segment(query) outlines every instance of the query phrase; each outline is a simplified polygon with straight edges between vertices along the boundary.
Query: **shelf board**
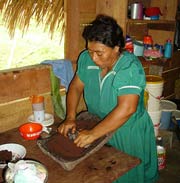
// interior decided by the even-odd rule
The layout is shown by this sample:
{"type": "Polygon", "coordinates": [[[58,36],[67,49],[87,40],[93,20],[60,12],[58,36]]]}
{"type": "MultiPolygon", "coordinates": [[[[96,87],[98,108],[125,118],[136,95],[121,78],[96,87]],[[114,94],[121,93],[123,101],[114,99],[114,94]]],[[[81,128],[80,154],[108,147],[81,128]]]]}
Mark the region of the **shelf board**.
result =
{"type": "Polygon", "coordinates": [[[163,24],[174,24],[175,22],[175,20],[145,20],[131,19],[127,19],[127,23],[142,24],[160,24],[158,23],[163,24]]]}
{"type": "Polygon", "coordinates": [[[132,25],[143,25],[147,26],[148,29],[158,30],[171,31],[173,31],[171,32],[175,31],[176,21],[174,20],[175,21],[171,20],[140,20],[128,19],[127,22],[127,24],[132,25]]]}

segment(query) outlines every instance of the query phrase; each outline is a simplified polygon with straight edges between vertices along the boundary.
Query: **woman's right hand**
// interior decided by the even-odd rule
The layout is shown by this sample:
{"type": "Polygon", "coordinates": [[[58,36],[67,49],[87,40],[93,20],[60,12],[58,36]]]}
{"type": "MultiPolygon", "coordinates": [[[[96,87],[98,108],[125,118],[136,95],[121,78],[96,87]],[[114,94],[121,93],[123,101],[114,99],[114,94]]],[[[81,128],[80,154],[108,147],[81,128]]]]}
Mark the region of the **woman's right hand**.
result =
{"type": "Polygon", "coordinates": [[[68,131],[71,130],[72,133],[75,133],[76,129],[76,124],[75,120],[66,119],[58,128],[58,132],[65,136],[67,136],[68,131]]]}

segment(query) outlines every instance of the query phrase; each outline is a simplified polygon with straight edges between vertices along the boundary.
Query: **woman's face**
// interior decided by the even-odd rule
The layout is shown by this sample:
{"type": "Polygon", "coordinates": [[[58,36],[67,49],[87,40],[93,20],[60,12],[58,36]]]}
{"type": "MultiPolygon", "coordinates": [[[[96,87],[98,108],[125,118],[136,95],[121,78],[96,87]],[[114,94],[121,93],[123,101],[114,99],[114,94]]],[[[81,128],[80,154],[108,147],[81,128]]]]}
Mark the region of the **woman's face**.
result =
{"type": "Polygon", "coordinates": [[[103,68],[107,68],[112,66],[117,60],[119,56],[119,48],[120,47],[116,46],[113,48],[107,46],[99,42],[91,41],[93,42],[88,42],[88,50],[90,55],[92,59],[96,65],[103,69],[103,68]]]}

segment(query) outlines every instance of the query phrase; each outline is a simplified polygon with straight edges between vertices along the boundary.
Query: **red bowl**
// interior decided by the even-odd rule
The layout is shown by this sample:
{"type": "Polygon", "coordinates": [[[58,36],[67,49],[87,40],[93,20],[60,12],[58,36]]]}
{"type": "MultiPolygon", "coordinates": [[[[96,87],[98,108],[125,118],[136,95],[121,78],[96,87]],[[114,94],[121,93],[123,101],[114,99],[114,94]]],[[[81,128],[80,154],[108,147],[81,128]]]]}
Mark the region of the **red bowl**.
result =
{"type": "Polygon", "coordinates": [[[38,138],[39,138],[40,135],[42,131],[43,127],[41,124],[37,123],[36,123],[30,122],[32,123],[26,123],[22,125],[19,127],[19,131],[22,137],[27,140],[34,140],[38,138]]]}

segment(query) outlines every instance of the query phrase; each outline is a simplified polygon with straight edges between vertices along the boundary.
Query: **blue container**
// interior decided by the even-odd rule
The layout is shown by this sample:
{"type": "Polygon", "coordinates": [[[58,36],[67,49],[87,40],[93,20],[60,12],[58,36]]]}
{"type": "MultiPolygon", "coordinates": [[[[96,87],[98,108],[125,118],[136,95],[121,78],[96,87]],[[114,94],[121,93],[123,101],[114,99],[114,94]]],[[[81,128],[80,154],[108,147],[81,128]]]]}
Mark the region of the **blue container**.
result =
{"type": "Polygon", "coordinates": [[[169,59],[170,57],[171,59],[172,53],[172,44],[170,39],[168,39],[164,47],[164,57],[169,59]]]}
{"type": "Polygon", "coordinates": [[[169,128],[171,120],[172,114],[172,112],[168,111],[162,111],[161,116],[160,123],[160,127],[158,128],[163,129],[165,130],[169,128]]]}
{"type": "Polygon", "coordinates": [[[160,127],[158,128],[165,130],[169,129],[171,121],[172,113],[174,111],[177,109],[177,105],[173,102],[168,100],[161,100],[160,103],[160,109],[162,112],[160,122],[160,127]]]}
{"type": "Polygon", "coordinates": [[[159,15],[153,15],[152,17],[151,15],[151,20],[159,20],[159,15]]]}

